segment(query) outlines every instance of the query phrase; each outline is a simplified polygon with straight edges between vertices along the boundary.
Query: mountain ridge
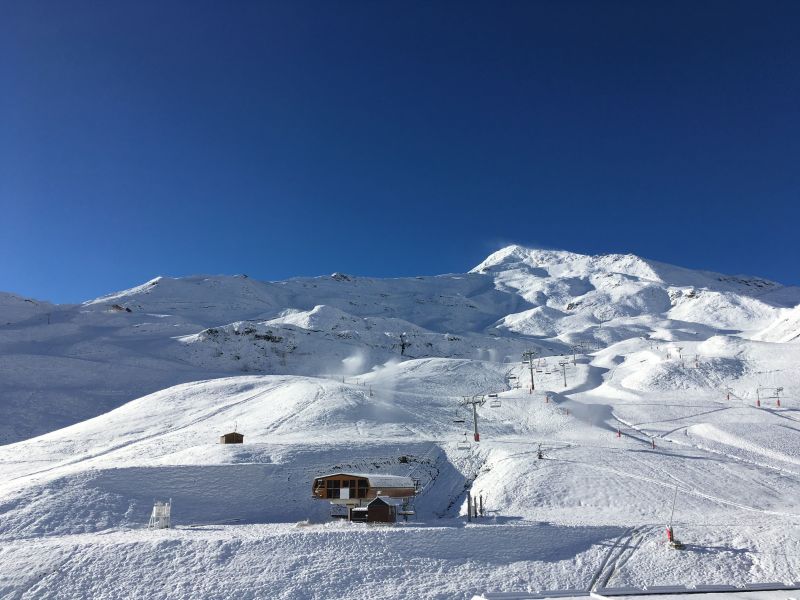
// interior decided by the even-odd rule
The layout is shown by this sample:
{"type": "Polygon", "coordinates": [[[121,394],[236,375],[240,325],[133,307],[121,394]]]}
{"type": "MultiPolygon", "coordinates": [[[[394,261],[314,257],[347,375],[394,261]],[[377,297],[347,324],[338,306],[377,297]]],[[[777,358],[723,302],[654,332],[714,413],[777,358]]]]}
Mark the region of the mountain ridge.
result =
{"type": "Polygon", "coordinates": [[[373,367],[394,359],[438,357],[512,361],[525,349],[534,349],[544,355],[568,351],[571,346],[602,347],[631,337],[694,338],[730,332],[761,341],[797,341],[800,336],[800,289],[757,278],[746,279],[667,265],[628,254],[585,255],[566,251],[530,249],[513,244],[493,253],[467,273],[397,278],[362,277],[339,273],[269,282],[238,275],[155,277],[145,283],[73,305],[54,305],[7,294],[0,295],[0,376],[0,423],[0,442],[20,439],[100,413],[134,397],[186,381],[241,373],[314,374],[373,367]],[[53,423],[42,428],[49,414],[53,423]]]}

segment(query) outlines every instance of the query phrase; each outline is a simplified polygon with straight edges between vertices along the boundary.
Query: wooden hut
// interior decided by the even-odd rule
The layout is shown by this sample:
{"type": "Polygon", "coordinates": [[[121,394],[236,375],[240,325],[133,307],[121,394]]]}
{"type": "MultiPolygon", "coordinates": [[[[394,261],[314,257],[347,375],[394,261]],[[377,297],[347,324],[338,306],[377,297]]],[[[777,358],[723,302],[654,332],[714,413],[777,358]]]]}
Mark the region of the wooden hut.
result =
{"type": "Polygon", "coordinates": [[[223,434],[225,435],[220,436],[220,444],[239,444],[243,443],[243,434],[234,431],[234,432],[223,434]]]}
{"type": "Polygon", "coordinates": [[[357,507],[350,509],[350,520],[358,522],[387,523],[395,523],[403,501],[400,499],[383,496],[378,496],[370,501],[366,506],[361,507],[357,507]]]}

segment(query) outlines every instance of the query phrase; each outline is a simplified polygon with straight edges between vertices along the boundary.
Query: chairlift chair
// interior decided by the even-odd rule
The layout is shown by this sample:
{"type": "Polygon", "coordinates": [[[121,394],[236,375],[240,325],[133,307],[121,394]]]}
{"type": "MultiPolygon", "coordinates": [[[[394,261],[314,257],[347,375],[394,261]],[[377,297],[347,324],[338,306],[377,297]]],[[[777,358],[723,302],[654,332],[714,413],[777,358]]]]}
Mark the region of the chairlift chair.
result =
{"type": "Polygon", "coordinates": [[[458,442],[457,447],[457,449],[462,450],[469,450],[471,446],[468,440],[467,434],[465,431],[464,435],[464,439],[463,440],[458,442]]]}
{"type": "Polygon", "coordinates": [[[495,395],[490,402],[490,408],[496,408],[501,407],[501,400],[495,395]]]}

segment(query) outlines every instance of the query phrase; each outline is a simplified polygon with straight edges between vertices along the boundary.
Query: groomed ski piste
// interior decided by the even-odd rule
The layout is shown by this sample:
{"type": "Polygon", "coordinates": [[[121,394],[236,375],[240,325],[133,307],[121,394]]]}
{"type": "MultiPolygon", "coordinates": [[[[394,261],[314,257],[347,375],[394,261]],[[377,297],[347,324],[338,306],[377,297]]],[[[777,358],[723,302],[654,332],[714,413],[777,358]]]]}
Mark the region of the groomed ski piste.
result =
{"type": "Polygon", "coordinates": [[[626,255],[588,256],[512,246],[496,253],[466,275],[384,280],[340,275],[263,284],[244,277],[159,278],[139,287],[74,306],[57,306],[7,295],[0,297],[0,421],[5,444],[0,447],[0,598],[518,598],[614,596],[661,592],[664,598],[708,598],[702,591],[755,600],[800,597],[800,549],[800,361],[800,290],[759,279],[690,271],[626,255]],[[413,476],[422,486],[412,519],[389,526],[331,521],[328,503],[310,497],[313,477],[340,470],[413,476]],[[172,528],[147,529],[154,501],[172,499],[172,528]],[[462,400],[491,393],[498,397],[478,408],[480,443],[472,441],[472,414],[462,400]],[[485,515],[467,520],[467,493],[484,501],[485,515]],[[235,428],[245,436],[243,445],[220,445],[219,436],[235,428]],[[664,529],[671,522],[684,550],[669,548],[664,529]],[[534,350],[534,391],[521,353],[534,350]]]}

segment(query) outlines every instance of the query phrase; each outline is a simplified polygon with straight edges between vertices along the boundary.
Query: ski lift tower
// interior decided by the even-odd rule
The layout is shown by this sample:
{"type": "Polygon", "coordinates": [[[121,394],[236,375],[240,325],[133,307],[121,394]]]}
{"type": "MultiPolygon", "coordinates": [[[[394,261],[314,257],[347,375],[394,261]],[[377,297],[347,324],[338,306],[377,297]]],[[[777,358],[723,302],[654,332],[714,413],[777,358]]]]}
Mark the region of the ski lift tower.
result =
{"type": "Polygon", "coordinates": [[[559,361],[559,363],[558,363],[562,370],[564,383],[564,387],[567,387],[566,368],[569,363],[568,359],[563,361],[559,361]]]}
{"type": "Polygon", "coordinates": [[[485,404],[486,400],[484,396],[475,394],[473,397],[464,397],[462,403],[464,406],[471,405],[473,414],[474,438],[474,442],[480,442],[480,435],[478,429],[478,424],[477,407],[485,404]]]}
{"type": "Polygon", "coordinates": [[[530,388],[529,393],[531,393],[535,390],[534,377],[534,359],[537,355],[536,351],[531,350],[527,350],[522,355],[522,364],[528,366],[530,371],[530,388]]]}
{"type": "Polygon", "coordinates": [[[580,343],[571,346],[570,348],[572,355],[572,361],[573,365],[576,365],[576,357],[578,352],[582,353],[583,347],[584,346],[580,343]]]}

